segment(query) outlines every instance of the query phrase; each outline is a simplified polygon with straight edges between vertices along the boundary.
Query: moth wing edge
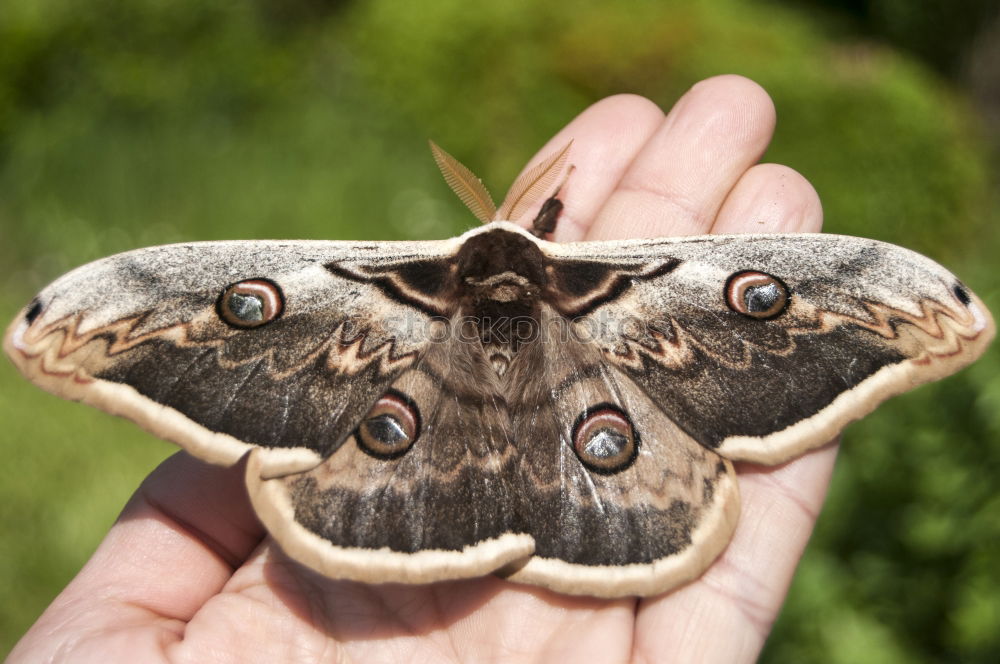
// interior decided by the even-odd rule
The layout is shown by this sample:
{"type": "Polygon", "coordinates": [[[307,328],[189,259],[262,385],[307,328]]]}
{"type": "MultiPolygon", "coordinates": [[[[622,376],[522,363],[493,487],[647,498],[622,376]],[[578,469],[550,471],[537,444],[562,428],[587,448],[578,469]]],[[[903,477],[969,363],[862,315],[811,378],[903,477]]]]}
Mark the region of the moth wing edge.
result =
{"type": "MultiPolygon", "coordinates": [[[[3,342],[4,350],[18,370],[31,382],[50,393],[70,401],[81,402],[113,415],[130,420],[148,433],[178,445],[193,456],[211,464],[228,467],[234,465],[250,450],[259,447],[224,433],[214,432],[198,424],[174,408],[159,403],[126,384],[96,378],[79,369],[62,369],[50,366],[49,349],[33,350],[20,343],[20,336],[26,327],[23,310],[8,329],[3,342]]],[[[304,471],[316,466],[322,461],[319,455],[305,447],[261,448],[261,472],[270,475],[304,471]]]]}
{"type": "Polygon", "coordinates": [[[847,425],[868,415],[889,398],[902,394],[921,385],[945,378],[974,362],[987,348],[995,334],[994,324],[985,306],[973,295],[979,310],[987,312],[977,332],[970,338],[965,338],[955,351],[949,354],[930,353],[883,367],[850,389],[841,393],[823,409],[779,431],[763,436],[731,436],[721,441],[715,451],[728,459],[770,465],[778,465],[826,444],[837,438],[847,425]]]}
{"type": "Polygon", "coordinates": [[[521,533],[506,533],[498,537],[473,544],[460,551],[427,550],[410,553],[392,551],[385,547],[378,549],[337,546],[305,528],[294,519],[294,509],[280,477],[269,479],[262,476],[261,449],[249,452],[245,480],[253,509],[270,534],[289,557],[327,578],[349,580],[375,584],[382,583],[420,584],[485,576],[515,561],[529,557],[535,549],[534,539],[530,535],[521,533]]]}
{"type": "Polygon", "coordinates": [[[541,586],[563,594],[589,596],[609,599],[633,596],[648,597],[668,592],[699,577],[727,548],[735,531],[740,516],[740,498],[737,478],[731,462],[723,458],[726,469],[715,488],[714,506],[692,536],[690,545],[682,552],[649,563],[620,566],[601,565],[595,566],[575,564],[552,558],[531,557],[519,568],[513,571],[506,570],[506,578],[511,581],[541,586]]]}

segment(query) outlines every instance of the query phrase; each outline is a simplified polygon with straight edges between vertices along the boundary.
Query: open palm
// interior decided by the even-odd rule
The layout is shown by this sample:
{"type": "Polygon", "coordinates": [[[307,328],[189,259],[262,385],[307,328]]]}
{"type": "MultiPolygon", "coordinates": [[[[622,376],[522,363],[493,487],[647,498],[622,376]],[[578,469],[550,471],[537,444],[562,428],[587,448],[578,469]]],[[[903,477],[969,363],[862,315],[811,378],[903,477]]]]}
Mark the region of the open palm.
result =
{"type": "MultiPolygon", "coordinates": [[[[241,468],[210,467],[181,452],[162,464],[142,485],[91,560],[12,651],[9,661],[373,662],[524,661],[618,662],[632,660],[723,662],[754,661],[780,607],[822,501],[836,451],[832,444],[776,469],[738,465],[743,513],[731,544],[701,578],[665,596],[643,599],[602,600],[564,596],[492,577],[419,586],[375,585],[327,580],[288,559],[262,529],[249,506],[241,468]]],[[[737,232],[819,231],[822,214],[816,192],[800,175],[783,166],[757,163],[772,136],[775,110],[763,89],[743,78],[726,75],[697,84],[666,115],[650,101],[632,96],[609,97],[584,111],[538,153],[545,157],[572,138],[574,171],[562,195],[565,206],[553,239],[562,241],[737,232]]]]}

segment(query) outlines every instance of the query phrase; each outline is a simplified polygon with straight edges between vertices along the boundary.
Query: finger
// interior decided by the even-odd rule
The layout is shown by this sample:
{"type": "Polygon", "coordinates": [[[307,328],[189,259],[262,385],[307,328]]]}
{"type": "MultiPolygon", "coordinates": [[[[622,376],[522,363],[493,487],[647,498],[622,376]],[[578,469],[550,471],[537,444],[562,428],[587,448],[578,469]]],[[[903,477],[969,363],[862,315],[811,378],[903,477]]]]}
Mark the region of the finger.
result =
{"type": "MultiPolygon", "coordinates": [[[[755,662],[784,600],[793,575],[823,502],[836,454],[836,445],[831,445],[775,469],[743,464],[738,467],[742,508],[737,528],[726,550],[699,579],[669,595],[642,603],[637,624],[637,651],[652,659],[667,648],[679,654],[678,661],[733,662],[755,662]],[[726,639],[709,639],[711,633],[726,633],[726,639]]],[[[801,175],[783,166],[768,164],[751,167],[739,180],[727,196],[711,230],[719,233],[818,231],[822,223],[822,208],[815,190],[801,175]]]]}
{"type": "MultiPolygon", "coordinates": [[[[661,124],[664,116],[662,110],[654,103],[642,97],[624,94],[606,98],[592,105],[575,118],[540,149],[525,168],[525,171],[564,147],[569,141],[573,141],[568,157],[567,168],[573,168],[560,194],[564,207],[560,215],[553,237],[556,241],[571,241],[582,240],[601,207],[642,147],[661,124]]],[[[538,201],[519,221],[526,224],[536,215],[542,201],[538,201]]]]}
{"type": "Polygon", "coordinates": [[[143,604],[159,612],[182,618],[192,615],[205,600],[216,593],[263,538],[264,533],[250,506],[243,480],[243,464],[228,469],[209,465],[180,452],[167,460],[149,476],[131,500],[94,557],[95,581],[100,582],[105,560],[130,561],[131,578],[115,577],[128,601],[143,604]]]}
{"type": "Polygon", "coordinates": [[[766,468],[742,463],[739,477],[742,505],[740,519],[730,544],[719,558],[699,579],[669,595],[641,602],[638,620],[636,650],[651,661],[668,648],[678,655],[675,661],[728,662],[755,662],[785,597],[794,571],[807,543],[825,496],[838,446],[831,444],[777,468],[766,468]],[[712,638],[712,634],[725,634],[725,639],[712,638]]]}
{"type": "Polygon", "coordinates": [[[719,76],[697,84],[680,99],[632,163],[598,214],[587,238],[591,240],[668,235],[704,234],[708,232],[727,195],[744,172],[760,158],[772,136],[775,116],[773,104],[765,91],[757,84],[741,76],[719,76]]]}
{"type": "Polygon", "coordinates": [[[112,627],[117,630],[148,624],[168,631],[181,628],[163,618],[185,621],[222,588],[238,565],[250,554],[264,533],[252,512],[243,483],[242,463],[230,469],[210,466],[179,452],[160,465],[136,492],[91,559],[24,638],[29,642],[38,635],[43,638],[54,624],[67,638],[80,631],[112,627]]]}
{"type": "Polygon", "coordinates": [[[776,164],[759,164],[749,169],[738,181],[725,200],[711,229],[711,233],[747,233],[818,232],[822,225],[823,217],[822,206],[816,190],[802,175],[790,168],[776,164]]]}

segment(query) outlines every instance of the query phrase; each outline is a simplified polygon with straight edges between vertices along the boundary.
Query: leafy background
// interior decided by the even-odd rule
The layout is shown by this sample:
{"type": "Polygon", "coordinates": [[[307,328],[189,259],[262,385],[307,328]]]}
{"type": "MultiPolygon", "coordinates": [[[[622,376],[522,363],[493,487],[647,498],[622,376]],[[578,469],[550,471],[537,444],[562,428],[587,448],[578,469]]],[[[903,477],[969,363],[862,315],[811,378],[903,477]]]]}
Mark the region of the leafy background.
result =
{"type": "MultiPolygon", "coordinates": [[[[780,115],[775,142],[764,159],[789,164],[813,180],[824,201],[828,230],[877,237],[917,249],[956,269],[996,312],[1000,307],[994,258],[1000,246],[996,159],[1000,125],[1000,19],[991,0],[906,0],[645,2],[507,0],[503,3],[286,0],[130,0],[8,0],[0,6],[0,316],[8,320],[40,287],[71,267],[117,251],[171,241],[273,237],[363,239],[443,238],[473,224],[439,179],[425,145],[430,136],[478,171],[499,192],[540,144],[588,104],[609,94],[634,91],[668,107],[697,80],[718,73],[741,73],[765,85],[780,115]]],[[[892,401],[847,432],[827,504],[762,662],[994,662],[1000,660],[1000,441],[1000,355],[995,349],[970,370],[892,401]]],[[[0,488],[0,651],[6,652],[86,560],[140,479],[174,448],[113,417],[50,397],[22,382],[8,362],[0,362],[0,452],[5,460],[0,488]]]]}

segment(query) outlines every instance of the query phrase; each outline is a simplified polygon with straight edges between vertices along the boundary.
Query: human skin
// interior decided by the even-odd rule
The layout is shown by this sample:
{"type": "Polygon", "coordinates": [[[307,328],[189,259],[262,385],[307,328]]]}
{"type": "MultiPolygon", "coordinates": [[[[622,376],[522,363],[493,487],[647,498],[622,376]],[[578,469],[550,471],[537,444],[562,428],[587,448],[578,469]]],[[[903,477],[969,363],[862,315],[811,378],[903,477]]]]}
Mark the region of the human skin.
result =
{"type": "MultiPolygon", "coordinates": [[[[245,492],[242,464],[232,468],[212,467],[180,452],[164,462],[143,482],[89,562],[18,643],[8,661],[136,662],[552,662],[755,662],[777,615],[824,498],[836,452],[833,443],[775,468],[737,463],[743,513],[726,551],[696,580],[663,596],[612,600],[567,596],[493,577],[419,585],[371,585],[323,578],[287,558],[256,520],[245,492]]],[[[529,166],[573,140],[570,160],[574,169],[560,196],[565,205],[553,238],[556,242],[715,233],[819,232],[823,217],[817,193],[802,176],[785,166],[758,163],[774,132],[775,112],[767,93],[749,79],[722,75],[696,84],[666,114],[651,101],[628,94],[607,98],[586,109],[541,149],[529,166]]]]}

